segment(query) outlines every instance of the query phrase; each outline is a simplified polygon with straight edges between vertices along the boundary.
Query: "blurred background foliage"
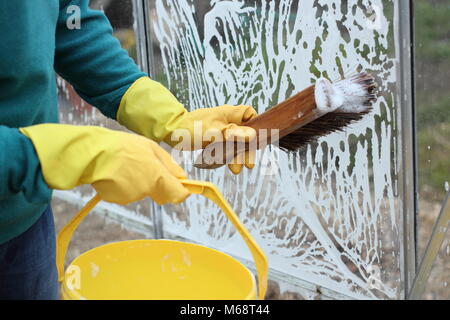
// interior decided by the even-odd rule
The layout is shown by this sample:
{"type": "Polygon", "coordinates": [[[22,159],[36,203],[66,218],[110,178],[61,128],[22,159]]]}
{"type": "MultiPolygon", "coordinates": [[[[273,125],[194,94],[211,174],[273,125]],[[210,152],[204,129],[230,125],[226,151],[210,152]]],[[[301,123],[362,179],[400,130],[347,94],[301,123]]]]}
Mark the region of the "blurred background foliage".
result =
{"type": "Polygon", "coordinates": [[[450,0],[415,0],[415,40],[416,60],[417,138],[419,174],[419,185],[420,197],[429,200],[442,201],[447,190],[450,179],[450,84],[450,0]]]}

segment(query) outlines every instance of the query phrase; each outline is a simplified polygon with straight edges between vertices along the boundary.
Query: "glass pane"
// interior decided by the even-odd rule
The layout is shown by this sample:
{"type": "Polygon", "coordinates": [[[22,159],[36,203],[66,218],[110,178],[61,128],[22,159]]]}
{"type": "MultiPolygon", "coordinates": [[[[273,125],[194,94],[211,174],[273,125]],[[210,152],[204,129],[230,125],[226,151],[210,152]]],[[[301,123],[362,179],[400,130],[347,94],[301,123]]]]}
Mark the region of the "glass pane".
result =
{"type": "MultiPolygon", "coordinates": [[[[449,88],[450,76],[448,72],[450,68],[450,23],[448,19],[450,8],[448,1],[424,0],[414,1],[415,13],[416,61],[417,115],[418,162],[419,176],[419,239],[420,258],[422,257],[432,229],[442,204],[445,194],[450,190],[450,142],[448,138],[450,134],[450,97],[449,88]]],[[[426,290],[434,291],[433,295],[425,295],[429,298],[449,298],[450,288],[442,286],[442,281],[436,280],[437,282],[429,283],[431,287],[426,290]]],[[[450,262],[448,255],[443,254],[436,262],[435,269],[443,272],[439,277],[450,279],[450,272],[448,266],[450,262]]]]}
{"type": "MultiPolygon", "coordinates": [[[[68,252],[67,263],[84,251],[109,242],[130,239],[137,239],[154,236],[150,214],[151,201],[144,201],[126,207],[125,209],[118,206],[102,203],[99,211],[102,215],[91,214],[79,228],[74,237],[68,252]],[[105,222],[105,215],[108,219],[105,222]]],[[[59,109],[60,122],[69,124],[84,125],[96,125],[119,130],[125,130],[114,121],[106,118],[99,111],[88,104],[79,97],[71,86],[59,77],[58,82],[59,109]]],[[[117,1],[103,0],[94,0],[90,2],[92,8],[103,10],[108,17],[113,27],[114,36],[120,40],[122,45],[136,61],[137,44],[134,27],[133,6],[132,0],[117,1]]],[[[56,192],[52,205],[54,210],[55,220],[57,229],[60,230],[69,220],[94,194],[91,187],[81,187],[72,192],[56,192]]]]}
{"type": "MultiPolygon", "coordinates": [[[[215,182],[268,256],[273,280],[269,298],[334,298],[338,297],[395,299],[401,296],[401,260],[402,219],[398,195],[399,173],[396,166],[399,161],[397,130],[397,58],[395,41],[399,40],[395,23],[398,12],[395,1],[316,1],[264,0],[252,1],[148,0],[152,27],[154,77],[165,84],[190,109],[229,104],[251,104],[261,113],[306,87],[322,76],[335,80],[363,69],[374,74],[380,87],[380,96],[372,114],[343,132],[329,135],[296,154],[286,154],[275,148],[258,153],[258,166],[237,177],[225,170],[205,171],[194,169],[189,161],[184,164],[192,178],[215,182]]],[[[166,236],[200,242],[251,262],[251,257],[242,240],[216,207],[204,199],[193,196],[181,207],[164,207],[164,226],[166,236]]]]}

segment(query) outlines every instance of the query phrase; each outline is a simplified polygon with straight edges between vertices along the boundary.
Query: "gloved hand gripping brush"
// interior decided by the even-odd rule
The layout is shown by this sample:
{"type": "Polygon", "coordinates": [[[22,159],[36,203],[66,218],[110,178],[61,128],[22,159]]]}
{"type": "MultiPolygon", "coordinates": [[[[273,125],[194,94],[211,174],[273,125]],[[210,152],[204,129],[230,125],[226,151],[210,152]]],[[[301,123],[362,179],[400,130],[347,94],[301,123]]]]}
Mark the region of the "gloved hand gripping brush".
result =
{"type": "MultiPolygon", "coordinates": [[[[261,149],[272,143],[278,142],[281,149],[287,152],[297,151],[308,143],[333,132],[341,131],[350,124],[361,119],[371,111],[373,102],[377,99],[374,93],[376,86],[375,80],[370,74],[360,73],[349,78],[332,83],[324,78],[317,80],[316,84],[309,87],[260,115],[241,125],[256,129],[258,138],[254,147],[261,149]],[[275,136],[270,134],[274,129],[278,132],[275,136]],[[268,136],[261,136],[263,131],[268,136]]],[[[201,155],[201,159],[196,159],[195,166],[204,169],[214,169],[230,162],[244,152],[251,150],[251,144],[237,141],[231,147],[222,142],[214,143],[207,146],[201,155]]]]}

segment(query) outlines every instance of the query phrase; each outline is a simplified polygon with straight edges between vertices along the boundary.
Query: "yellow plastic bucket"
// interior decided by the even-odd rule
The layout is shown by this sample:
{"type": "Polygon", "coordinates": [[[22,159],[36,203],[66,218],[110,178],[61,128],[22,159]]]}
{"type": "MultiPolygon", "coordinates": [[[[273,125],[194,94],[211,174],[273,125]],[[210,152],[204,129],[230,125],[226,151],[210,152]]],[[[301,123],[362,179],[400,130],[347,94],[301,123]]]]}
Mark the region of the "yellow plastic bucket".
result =
{"type": "Polygon", "coordinates": [[[263,299],[267,288],[267,274],[268,266],[266,256],[253,239],[215,186],[206,182],[183,180],[182,183],[193,193],[204,195],[216,203],[224,212],[243,237],[253,255],[258,275],[258,292],[253,274],[240,262],[228,255],[204,246],[171,240],[141,240],[117,242],[98,247],[86,252],[75,259],[64,272],[63,268],[66,252],[73,233],[81,222],[101,200],[98,195],[88,203],[58,235],[57,248],[57,262],[62,298],[66,300],[243,300],[263,299]]]}

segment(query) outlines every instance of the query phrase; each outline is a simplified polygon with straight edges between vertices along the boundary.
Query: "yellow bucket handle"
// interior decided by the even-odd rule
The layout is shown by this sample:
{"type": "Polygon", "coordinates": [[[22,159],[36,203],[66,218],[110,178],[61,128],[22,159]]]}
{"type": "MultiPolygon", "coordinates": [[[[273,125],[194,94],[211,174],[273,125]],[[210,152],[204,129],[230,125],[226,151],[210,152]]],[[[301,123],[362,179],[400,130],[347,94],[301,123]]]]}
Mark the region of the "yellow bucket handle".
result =
{"type": "MultiPolygon", "coordinates": [[[[258,287],[259,299],[263,300],[266,294],[268,277],[268,264],[267,259],[264,253],[254,240],[231,207],[214,184],[207,182],[187,180],[181,180],[182,184],[192,193],[202,195],[211,200],[224,211],[227,217],[238,231],[245,241],[251,252],[256,266],[258,278],[258,287]]],[[[75,231],[79,225],[83,220],[102,199],[98,193],[58,234],[57,241],[56,262],[58,271],[59,281],[62,282],[64,278],[64,262],[68,246],[75,231]]]]}

